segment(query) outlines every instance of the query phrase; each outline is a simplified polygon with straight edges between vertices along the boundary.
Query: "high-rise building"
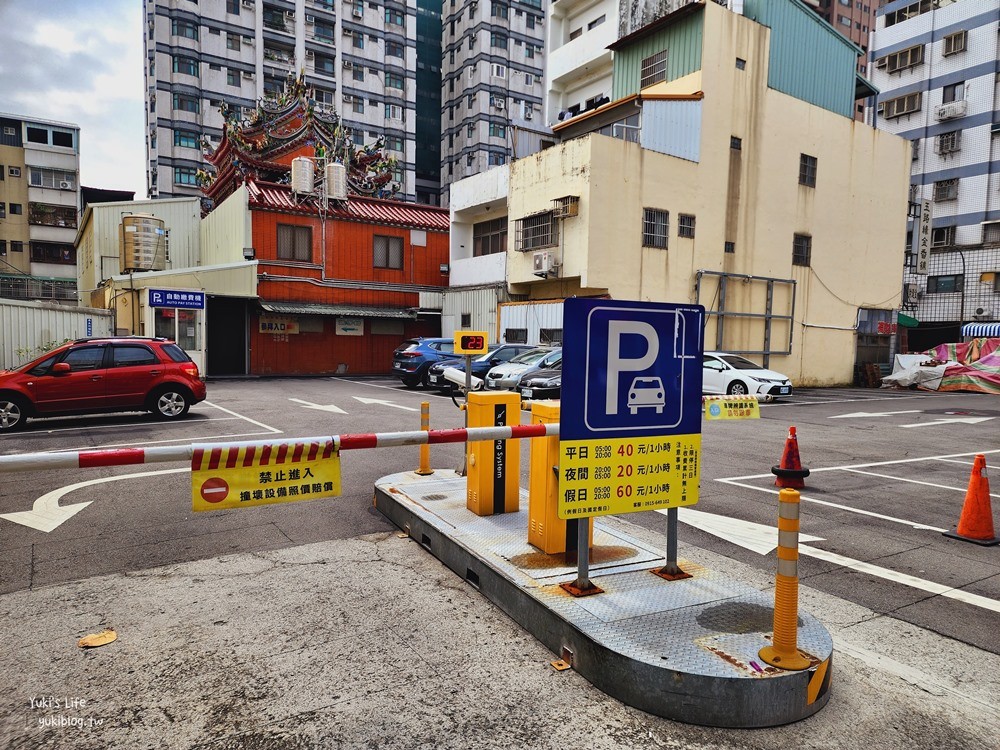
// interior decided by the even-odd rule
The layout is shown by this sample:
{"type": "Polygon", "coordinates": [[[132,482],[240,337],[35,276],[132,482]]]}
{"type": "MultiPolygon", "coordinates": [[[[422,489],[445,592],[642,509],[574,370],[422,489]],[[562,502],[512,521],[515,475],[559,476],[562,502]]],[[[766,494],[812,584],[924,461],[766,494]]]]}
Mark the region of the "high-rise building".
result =
{"type": "Polygon", "coordinates": [[[909,332],[909,349],[917,351],[961,339],[963,324],[1000,321],[1000,172],[996,168],[1000,143],[1000,124],[997,79],[1000,74],[1000,7],[995,0],[923,0],[911,3],[893,3],[880,8],[870,51],[872,81],[881,91],[872,117],[877,126],[912,141],[910,201],[911,211],[905,274],[904,309],[921,324],[909,332]]]}
{"type": "MultiPolygon", "coordinates": [[[[803,0],[806,4],[812,6],[818,14],[842,35],[851,41],[864,53],[868,53],[870,34],[874,31],[876,15],[879,6],[886,4],[877,0],[803,0]]],[[[860,75],[865,77],[869,75],[867,54],[859,56],[857,68],[860,75]]],[[[855,119],[864,119],[864,104],[860,102],[856,106],[855,119]]]]}
{"type": "Polygon", "coordinates": [[[544,55],[546,35],[548,0],[449,0],[442,11],[443,21],[441,164],[441,181],[444,193],[452,182],[538,151],[546,140],[554,143],[544,113],[545,75],[544,55]]]}
{"type": "Polygon", "coordinates": [[[440,141],[440,129],[431,122],[441,108],[432,93],[440,88],[439,69],[440,24],[434,25],[435,2],[418,8],[416,0],[200,0],[144,0],[147,125],[147,184],[150,197],[199,196],[199,170],[207,169],[202,144],[218,145],[224,124],[221,105],[247,112],[257,108],[259,98],[279,99],[288,80],[302,74],[317,108],[335,108],[357,145],[368,145],[382,138],[386,151],[397,159],[398,198],[435,203],[438,187],[427,161],[436,157],[417,152],[418,131],[424,144],[440,141]]]}
{"type": "Polygon", "coordinates": [[[76,256],[74,245],[77,224],[79,185],[79,127],[71,123],[56,122],[10,114],[0,114],[0,298],[75,300],[76,296],[76,256]]]}

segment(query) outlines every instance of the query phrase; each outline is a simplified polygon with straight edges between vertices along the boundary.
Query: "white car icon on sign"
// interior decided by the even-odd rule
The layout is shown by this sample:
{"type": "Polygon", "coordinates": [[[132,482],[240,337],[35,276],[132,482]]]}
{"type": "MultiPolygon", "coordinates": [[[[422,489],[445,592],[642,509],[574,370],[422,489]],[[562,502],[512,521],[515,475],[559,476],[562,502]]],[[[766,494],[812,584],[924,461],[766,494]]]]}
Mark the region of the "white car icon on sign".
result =
{"type": "Polygon", "coordinates": [[[638,377],[633,380],[628,393],[628,407],[632,415],[636,415],[639,408],[655,408],[658,414],[662,414],[665,403],[663,382],[659,377],[638,377]]]}

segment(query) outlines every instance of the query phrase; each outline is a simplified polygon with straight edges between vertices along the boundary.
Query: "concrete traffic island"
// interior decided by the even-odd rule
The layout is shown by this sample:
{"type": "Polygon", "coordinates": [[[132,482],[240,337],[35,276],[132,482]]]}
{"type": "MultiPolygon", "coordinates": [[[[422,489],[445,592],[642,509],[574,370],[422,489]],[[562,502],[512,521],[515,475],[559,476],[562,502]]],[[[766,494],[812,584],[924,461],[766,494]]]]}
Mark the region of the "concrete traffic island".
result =
{"type": "Polygon", "coordinates": [[[810,666],[795,672],[772,667],[758,656],[761,649],[771,645],[773,597],[689,560],[681,560],[681,567],[693,577],[669,582],[651,572],[663,566],[665,553],[630,533],[629,525],[612,516],[595,519],[590,578],[605,593],[575,598],[558,585],[576,579],[576,565],[566,562],[563,555],[547,555],[528,544],[527,492],[521,489],[521,511],[479,517],[466,509],[466,480],[450,470],[437,470],[427,477],[408,471],[383,477],[375,485],[375,505],[378,510],[600,690],[622,702],[661,717],[699,725],[736,728],[769,727],[797,721],[818,712],[829,700],[832,665],[832,640],[826,629],[809,614],[799,613],[796,645],[810,666]]]}

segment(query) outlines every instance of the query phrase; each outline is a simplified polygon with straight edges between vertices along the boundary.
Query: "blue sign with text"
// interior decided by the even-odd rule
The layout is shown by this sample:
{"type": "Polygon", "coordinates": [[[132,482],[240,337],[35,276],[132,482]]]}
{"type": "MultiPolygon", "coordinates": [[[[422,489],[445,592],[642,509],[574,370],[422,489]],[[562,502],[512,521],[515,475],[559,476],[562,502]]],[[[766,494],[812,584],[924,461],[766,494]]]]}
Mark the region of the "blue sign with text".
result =
{"type": "Polygon", "coordinates": [[[681,434],[692,435],[701,433],[702,359],[703,306],[689,305],[571,298],[564,303],[560,439],[623,438],[681,434]]]}
{"type": "Polygon", "coordinates": [[[149,288],[149,305],[152,307],[194,309],[205,309],[205,293],[200,291],[154,289],[149,288]]]}

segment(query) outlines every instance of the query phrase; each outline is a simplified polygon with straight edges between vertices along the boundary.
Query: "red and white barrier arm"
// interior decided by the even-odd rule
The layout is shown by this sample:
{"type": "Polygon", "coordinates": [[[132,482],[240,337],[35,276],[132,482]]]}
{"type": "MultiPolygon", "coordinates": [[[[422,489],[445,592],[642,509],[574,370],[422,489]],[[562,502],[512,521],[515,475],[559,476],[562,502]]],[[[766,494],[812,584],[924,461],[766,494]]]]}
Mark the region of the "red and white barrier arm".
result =
{"type": "Polygon", "coordinates": [[[34,453],[0,456],[0,473],[35,471],[56,469],[104,467],[182,461],[190,462],[196,448],[233,448],[293,445],[314,442],[326,442],[332,439],[340,450],[349,450],[431,444],[488,441],[553,436],[559,436],[559,424],[532,424],[500,427],[360,434],[299,438],[269,441],[252,441],[227,444],[219,443],[147,448],[101,449],[73,452],[34,453]]]}

